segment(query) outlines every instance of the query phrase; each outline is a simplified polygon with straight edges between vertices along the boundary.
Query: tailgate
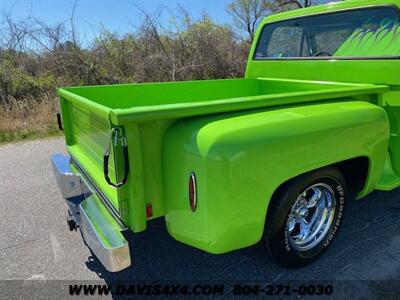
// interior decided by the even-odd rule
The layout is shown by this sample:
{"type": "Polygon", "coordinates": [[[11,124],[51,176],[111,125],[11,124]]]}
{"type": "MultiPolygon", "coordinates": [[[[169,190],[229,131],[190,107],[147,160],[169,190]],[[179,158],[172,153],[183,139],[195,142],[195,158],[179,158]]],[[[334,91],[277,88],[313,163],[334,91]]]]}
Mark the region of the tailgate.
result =
{"type": "MultiPolygon", "coordinates": [[[[110,145],[111,125],[109,119],[109,113],[106,108],[99,108],[97,105],[89,103],[80,97],[60,90],[61,100],[62,114],[68,151],[72,157],[74,162],[80,170],[104,195],[106,199],[119,214],[119,204],[118,191],[107,183],[104,177],[103,166],[103,157],[106,150],[110,145]]],[[[110,147],[109,174],[111,181],[116,182],[116,178],[114,160],[114,149],[110,147]]]]}

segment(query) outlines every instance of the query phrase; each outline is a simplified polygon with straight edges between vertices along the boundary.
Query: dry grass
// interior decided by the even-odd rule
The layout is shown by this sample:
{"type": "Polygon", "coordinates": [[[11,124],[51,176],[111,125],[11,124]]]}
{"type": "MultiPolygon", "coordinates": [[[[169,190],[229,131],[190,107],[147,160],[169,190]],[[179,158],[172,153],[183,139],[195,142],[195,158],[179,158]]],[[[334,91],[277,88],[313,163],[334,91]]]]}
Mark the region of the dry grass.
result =
{"type": "Polygon", "coordinates": [[[56,135],[61,133],[58,129],[56,117],[55,115],[58,110],[58,102],[56,97],[47,95],[39,100],[30,99],[16,100],[11,98],[5,103],[0,103],[0,144],[15,141],[27,139],[44,137],[49,136],[56,135]]]}

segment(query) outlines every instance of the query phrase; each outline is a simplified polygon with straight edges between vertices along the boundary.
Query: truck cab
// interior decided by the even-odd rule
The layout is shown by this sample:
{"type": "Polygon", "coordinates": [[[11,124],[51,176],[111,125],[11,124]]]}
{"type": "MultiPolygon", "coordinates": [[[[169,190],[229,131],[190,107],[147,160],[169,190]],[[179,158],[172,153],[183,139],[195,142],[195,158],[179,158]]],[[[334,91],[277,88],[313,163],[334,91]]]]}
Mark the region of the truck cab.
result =
{"type": "Polygon", "coordinates": [[[245,77],[235,79],[62,88],[59,92],[68,155],[56,154],[52,158],[54,172],[61,191],[68,205],[68,221],[71,229],[80,229],[87,245],[109,271],[118,271],[130,266],[134,251],[122,233],[126,230],[141,233],[154,218],[164,218],[169,234],[178,241],[214,254],[224,253],[262,242],[270,255],[279,263],[288,267],[299,267],[315,261],[332,243],[344,218],[348,201],[362,198],[374,190],[388,191],[400,186],[400,76],[400,36],[399,1],[370,0],[337,2],[268,16],[260,24],[249,54],[245,77]]]}

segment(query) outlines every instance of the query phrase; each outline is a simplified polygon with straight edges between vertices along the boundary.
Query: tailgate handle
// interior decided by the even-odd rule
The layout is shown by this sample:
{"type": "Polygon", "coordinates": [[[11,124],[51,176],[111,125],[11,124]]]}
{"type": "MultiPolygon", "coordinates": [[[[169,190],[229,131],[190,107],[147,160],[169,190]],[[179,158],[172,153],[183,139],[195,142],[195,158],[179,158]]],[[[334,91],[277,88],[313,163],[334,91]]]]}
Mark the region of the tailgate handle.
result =
{"type": "MultiPolygon", "coordinates": [[[[128,157],[129,159],[128,150],[126,139],[124,136],[119,137],[119,129],[117,128],[113,128],[111,134],[110,145],[106,150],[103,159],[103,166],[104,176],[107,183],[112,186],[118,188],[124,185],[127,181],[129,170],[129,164],[128,157]],[[114,145],[118,145],[118,140],[121,140],[123,153],[124,165],[124,171],[122,180],[120,182],[116,183],[111,182],[109,175],[108,164],[109,166],[110,149],[113,141],[114,139],[114,145]]],[[[115,173],[118,174],[117,170],[116,168],[115,173]]]]}

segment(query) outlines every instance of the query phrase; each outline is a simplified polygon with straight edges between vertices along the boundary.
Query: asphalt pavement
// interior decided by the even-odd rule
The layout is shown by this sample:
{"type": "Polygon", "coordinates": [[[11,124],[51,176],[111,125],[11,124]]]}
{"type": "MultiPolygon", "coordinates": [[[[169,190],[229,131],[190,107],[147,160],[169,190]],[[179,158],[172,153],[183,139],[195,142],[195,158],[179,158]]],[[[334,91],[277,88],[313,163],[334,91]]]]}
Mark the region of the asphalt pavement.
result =
{"type": "MultiPolygon", "coordinates": [[[[62,137],[0,146],[0,280],[38,281],[63,280],[94,280],[109,283],[115,280],[172,280],[177,281],[186,280],[206,282],[220,281],[233,282],[257,282],[320,281],[361,282],[367,282],[367,293],[364,289],[361,294],[373,295],[378,298],[383,295],[394,296],[392,285],[385,291],[381,285],[376,285],[371,281],[386,282],[400,280],[400,189],[389,192],[375,192],[361,200],[350,203],[347,207],[342,228],[331,247],[316,263],[300,269],[292,270],[285,269],[277,265],[265,255],[261,245],[257,245],[222,255],[212,255],[179,243],[168,235],[163,219],[152,221],[145,232],[137,234],[129,234],[133,265],[128,269],[115,274],[107,272],[83,243],[79,232],[70,232],[66,224],[66,205],[62,199],[53,176],[49,157],[56,152],[66,152],[62,137]]],[[[359,295],[353,291],[347,295],[359,295]]]]}

